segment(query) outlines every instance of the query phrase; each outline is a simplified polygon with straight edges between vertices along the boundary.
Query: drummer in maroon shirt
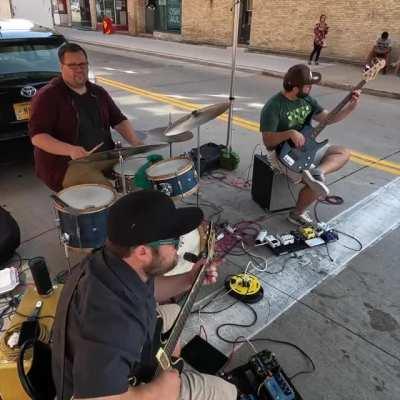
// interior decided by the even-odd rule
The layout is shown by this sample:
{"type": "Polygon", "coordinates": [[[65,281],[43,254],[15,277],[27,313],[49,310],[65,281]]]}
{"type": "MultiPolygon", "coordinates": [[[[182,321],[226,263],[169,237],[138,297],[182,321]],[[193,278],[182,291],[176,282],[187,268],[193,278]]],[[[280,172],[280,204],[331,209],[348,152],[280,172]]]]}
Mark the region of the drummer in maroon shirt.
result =
{"type": "Polygon", "coordinates": [[[60,48],[58,53],[60,64],[61,76],[53,79],[36,94],[32,101],[32,114],[29,123],[29,134],[34,148],[36,174],[53,190],[58,191],[64,188],[80,184],[91,183],[104,184],[112,187],[110,181],[103,174],[115,164],[116,160],[106,160],[87,163],[69,164],[69,160],[75,160],[89,155],[91,150],[99,146],[95,151],[106,151],[114,148],[114,143],[111,137],[110,127],[114,128],[121,135],[134,147],[143,144],[136,134],[132,126],[116,105],[108,93],[101,87],[88,81],[88,61],[86,51],[77,44],[67,43],[60,48]]]}

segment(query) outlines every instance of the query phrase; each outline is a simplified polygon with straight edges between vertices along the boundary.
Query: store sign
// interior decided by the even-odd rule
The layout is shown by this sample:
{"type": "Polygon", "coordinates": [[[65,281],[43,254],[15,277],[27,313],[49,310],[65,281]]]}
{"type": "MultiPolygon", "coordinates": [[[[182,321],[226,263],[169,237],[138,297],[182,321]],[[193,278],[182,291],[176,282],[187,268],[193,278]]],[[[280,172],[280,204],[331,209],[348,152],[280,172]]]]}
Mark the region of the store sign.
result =
{"type": "Polygon", "coordinates": [[[180,30],[181,26],[181,0],[167,0],[167,29],[170,30],[180,30]]]}

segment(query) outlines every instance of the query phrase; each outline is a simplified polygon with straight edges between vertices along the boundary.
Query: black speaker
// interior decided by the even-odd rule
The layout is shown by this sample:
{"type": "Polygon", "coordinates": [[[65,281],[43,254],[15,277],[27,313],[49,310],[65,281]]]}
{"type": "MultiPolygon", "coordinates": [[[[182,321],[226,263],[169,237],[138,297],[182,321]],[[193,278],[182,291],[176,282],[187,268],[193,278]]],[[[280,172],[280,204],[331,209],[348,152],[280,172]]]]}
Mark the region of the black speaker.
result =
{"type": "Polygon", "coordinates": [[[31,259],[28,263],[38,294],[43,296],[48,295],[53,291],[53,287],[50,278],[47,266],[44,257],[38,257],[31,259]]]}
{"type": "Polygon", "coordinates": [[[256,154],[254,158],[252,185],[251,191],[253,200],[262,208],[274,212],[288,210],[294,207],[299,191],[299,185],[293,185],[286,176],[278,171],[274,170],[271,166],[267,156],[256,154]]]}

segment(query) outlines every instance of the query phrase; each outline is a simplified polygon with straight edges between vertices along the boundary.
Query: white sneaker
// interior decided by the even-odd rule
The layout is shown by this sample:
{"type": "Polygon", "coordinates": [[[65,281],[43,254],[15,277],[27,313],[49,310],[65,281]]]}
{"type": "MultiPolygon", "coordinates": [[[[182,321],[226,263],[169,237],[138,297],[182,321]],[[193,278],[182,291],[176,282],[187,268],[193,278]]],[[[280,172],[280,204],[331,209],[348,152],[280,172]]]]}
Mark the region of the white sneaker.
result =
{"type": "Polygon", "coordinates": [[[309,170],[303,170],[302,173],[302,179],[305,184],[316,194],[320,197],[326,197],[330,193],[329,189],[322,180],[316,179],[309,170]]]}
{"type": "Polygon", "coordinates": [[[288,217],[288,221],[296,225],[302,226],[305,225],[309,226],[308,225],[312,226],[314,225],[314,221],[311,217],[309,213],[309,211],[305,211],[301,214],[298,214],[293,211],[291,212],[290,212],[288,217]]]}

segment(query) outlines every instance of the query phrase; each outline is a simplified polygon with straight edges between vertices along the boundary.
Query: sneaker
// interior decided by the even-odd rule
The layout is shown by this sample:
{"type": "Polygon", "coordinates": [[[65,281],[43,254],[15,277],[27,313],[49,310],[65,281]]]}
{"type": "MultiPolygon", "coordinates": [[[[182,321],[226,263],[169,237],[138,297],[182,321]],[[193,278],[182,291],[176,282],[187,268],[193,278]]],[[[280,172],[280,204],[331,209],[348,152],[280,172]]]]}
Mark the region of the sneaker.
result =
{"type": "Polygon", "coordinates": [[[289,213],[288,217],[288,221],[296,225],[300,226],[307,225],[311,225],[311,227],[314,223],[314,220],[310,217],[309,211],[305,211],[301,214],[298,214],[294,211],[293,211],[289,213]]]}
{"type": "Polygon", "coordinates": [[[308,65],[311,65],[312,63],[310,59],[308,62],[308,65]]]}
{"type": "Polygon", "coordinates": [[[317,61],[315,61],[315,65],[319,65],[319,62],[317,61]]]}
{"type": "Polygon", "coordinates": [[[325,197],[330,193],[329,189],[322,180],[318,180],[321,176],[318,176],[317,172],[321,173],[323,178],[323,173],[317,169],[316,168],[312,170],[316,173],[317,176],[315,178],[313,175],[310,171],[311,170],[303,170],[302,175],[302,179],[305,184],[316,194],[320,197],[325,197]]]}

